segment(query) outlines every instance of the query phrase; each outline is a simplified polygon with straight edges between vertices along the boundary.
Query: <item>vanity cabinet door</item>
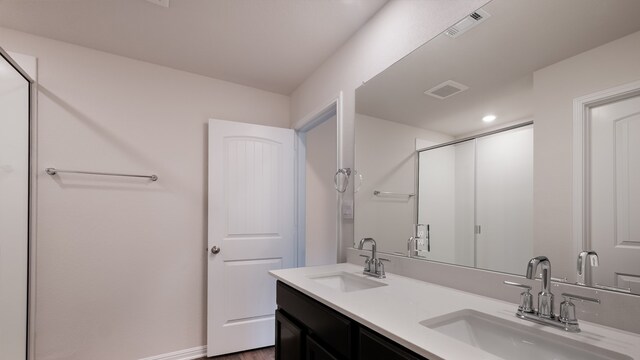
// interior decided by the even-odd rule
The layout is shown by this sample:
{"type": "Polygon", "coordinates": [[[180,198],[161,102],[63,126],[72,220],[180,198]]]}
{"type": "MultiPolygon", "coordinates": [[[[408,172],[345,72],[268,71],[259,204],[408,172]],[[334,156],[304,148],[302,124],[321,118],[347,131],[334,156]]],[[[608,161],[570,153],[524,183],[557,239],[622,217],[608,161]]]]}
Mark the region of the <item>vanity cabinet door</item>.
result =
{"type": "Polygon", "coordinates": [[[357,324],[340,314],[315,300],[278,281],[277,290],[277,303],[279,308],[285,311],[287,315],[304,325],[305,329],[317,339],[321,339],[321,341],[337,355],[344,358],[351,358],[353,343],[357,329],[357,324]]]}
{"type": "Polygon", "coordinates": [[[314,340],[308,336],[306,338],[306,355],[305,360],[339,360],[335,357],[327,350],[314,340]]]}
{"type": "Polygon", "coordinates": [[[359,359],[362,360],[378,359],[391,360],[411,360],[426,359],[416,355],[389,340],[366,329],[362,328],[361,327],[359,335],[359,359]]]}
{"type": "Polygon", "coordinates": [[[303,358],[304,344],[305,339],[303,329],[298,326],[279,310],[276,310],[275,317],[275,332],[276,336],[275,341],[275,360],[298,360],[303,358]]]}

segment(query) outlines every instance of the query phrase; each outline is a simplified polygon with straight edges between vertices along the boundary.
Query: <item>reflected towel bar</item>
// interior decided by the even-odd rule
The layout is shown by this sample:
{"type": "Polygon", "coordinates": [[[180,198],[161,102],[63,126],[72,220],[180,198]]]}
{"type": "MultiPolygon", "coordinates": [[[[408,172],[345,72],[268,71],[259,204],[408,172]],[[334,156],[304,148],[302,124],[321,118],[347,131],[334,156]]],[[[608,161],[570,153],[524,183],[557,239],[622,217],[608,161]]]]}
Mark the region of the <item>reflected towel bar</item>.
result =
{"type": "Polygon", "coordinates": [[[404,193],[386,192],[382,191],[374,190],[373,195],[376,196],[382,197],[387,196],[402,196],[411,197],[415,196],[415,193],[404,193]]]}
{"type": "Polygon", "coordinates": [[[61,173],[69,173],[82,174],[93,175],[110,176],[129,177],[148,178],[152,181],[158,181],[158,176],[154,174],[150,175],[123,174],[117,173],[97,172],[83,171],[69,170],[65,170],[53,168],[46,168],[45,170],[47,174],[52,176],[61,173]]]}

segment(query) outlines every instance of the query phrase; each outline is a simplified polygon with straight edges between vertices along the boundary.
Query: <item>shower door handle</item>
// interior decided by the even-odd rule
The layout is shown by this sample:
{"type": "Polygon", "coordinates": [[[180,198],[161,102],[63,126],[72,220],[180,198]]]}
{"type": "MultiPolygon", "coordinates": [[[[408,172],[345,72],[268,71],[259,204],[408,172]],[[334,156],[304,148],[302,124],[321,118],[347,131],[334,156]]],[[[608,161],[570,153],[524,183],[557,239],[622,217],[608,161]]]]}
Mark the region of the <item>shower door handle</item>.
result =
{"type": "Polygon", "coordinates": [[[429,252],[431,251],[430,240],[430,225],[428,224],[426,225],[426,229],[427,247],[427,251],[429,252]]]}

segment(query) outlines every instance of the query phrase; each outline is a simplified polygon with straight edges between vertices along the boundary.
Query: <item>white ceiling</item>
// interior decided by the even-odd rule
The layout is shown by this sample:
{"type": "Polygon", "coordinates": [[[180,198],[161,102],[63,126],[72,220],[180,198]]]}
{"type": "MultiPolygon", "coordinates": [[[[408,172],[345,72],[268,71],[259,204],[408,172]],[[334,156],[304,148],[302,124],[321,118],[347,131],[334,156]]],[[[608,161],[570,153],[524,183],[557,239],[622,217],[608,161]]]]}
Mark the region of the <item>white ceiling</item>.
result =
{"type": "Polygon", "coordinates": [[[0,26],[96,49],[257,88],[288,95],[322,63],[355,33],[387,0],[170,0],[170,8],[164,8],[143,0],[0,0],[0,26]]]}
{"type": "Polygon", "coordinates": [[[533,72],[562,60],[626,35],[640,30],[640,0],[528,0],[524,1],[494,0],[483,8],[492,16],[455,40],[442,34],[369,81],[357,90],[357,112],[367,115],[423,128],[458,137],[504,123],[531,119],[533,115],[533,72]],[[422,93],[447,80],[453,80],[471,88],[444,100],[434,98],[422,93]],[[499,118],[490,125],[481,122],[481,117],[492,112],[499,118]]]}

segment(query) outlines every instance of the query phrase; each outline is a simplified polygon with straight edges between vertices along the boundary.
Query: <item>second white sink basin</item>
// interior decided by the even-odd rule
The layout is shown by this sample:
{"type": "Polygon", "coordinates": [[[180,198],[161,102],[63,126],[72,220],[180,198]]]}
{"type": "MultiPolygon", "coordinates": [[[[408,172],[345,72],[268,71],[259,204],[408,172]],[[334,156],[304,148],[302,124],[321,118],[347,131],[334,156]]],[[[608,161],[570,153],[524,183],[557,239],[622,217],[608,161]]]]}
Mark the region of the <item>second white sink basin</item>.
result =
{"type": "Polygon", "coordinates": [[[533,360],[547,359],[560,360],[633,360],[631,357],[555,334],[524,326],[514,321],[510,321],[473,310],[466,309],[423,321],[420,324],[494,355],[502,359],[533,360]]]}
{"type": "Polygon", "coordinates": [[[373,288],[387,285],[387,284],[369,279],[363,276],[345,272],[338,272],[334,273],[310,276],[308,277],[323,285],[343,292],[349,292],[373,288]]]}

